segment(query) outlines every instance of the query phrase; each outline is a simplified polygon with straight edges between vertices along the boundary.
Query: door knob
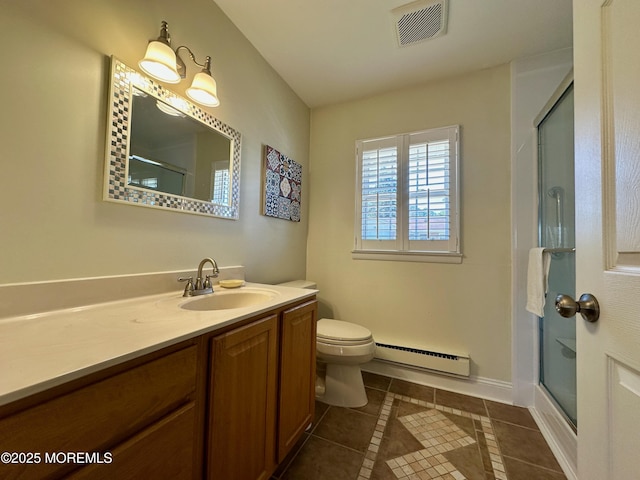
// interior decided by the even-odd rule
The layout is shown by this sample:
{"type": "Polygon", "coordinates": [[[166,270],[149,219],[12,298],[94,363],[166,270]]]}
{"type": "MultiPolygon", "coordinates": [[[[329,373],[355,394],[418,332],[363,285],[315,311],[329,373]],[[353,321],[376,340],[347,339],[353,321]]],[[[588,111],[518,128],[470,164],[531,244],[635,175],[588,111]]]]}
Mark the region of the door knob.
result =
{"type": "Polygon", "coordinates": [[[592,294],[584,293],[577,302],[569,295],[560,294],[555,298],[555,305],[556,311],[563,317],[568,318],[573,317],[576,313],[580,313],[585,320],[591,322],[595,322],[599,319],[600,309],[597,299],[592,294]]]}

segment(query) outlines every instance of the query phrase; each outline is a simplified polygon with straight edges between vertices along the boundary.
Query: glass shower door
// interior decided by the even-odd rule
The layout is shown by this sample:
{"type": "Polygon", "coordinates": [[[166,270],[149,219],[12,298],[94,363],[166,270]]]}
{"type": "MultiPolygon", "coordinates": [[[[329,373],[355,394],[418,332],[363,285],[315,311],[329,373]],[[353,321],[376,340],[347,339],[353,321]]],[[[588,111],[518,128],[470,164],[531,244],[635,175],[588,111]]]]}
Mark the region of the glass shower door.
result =
{"type": "Polygon", "coordinates": [[[575,318],[563,318],[555,310],[554,299],[560,293],[566,293],[575,298],[575,231],[573,105],[573,87],[572,83],[538,126],[539,158],[539,244],[552,252],[548,279],[549,285],[543,318],[540,319],[540,382],[556,402],[574,428],[577,427],[576,402],[576,333],[575,318]]]}

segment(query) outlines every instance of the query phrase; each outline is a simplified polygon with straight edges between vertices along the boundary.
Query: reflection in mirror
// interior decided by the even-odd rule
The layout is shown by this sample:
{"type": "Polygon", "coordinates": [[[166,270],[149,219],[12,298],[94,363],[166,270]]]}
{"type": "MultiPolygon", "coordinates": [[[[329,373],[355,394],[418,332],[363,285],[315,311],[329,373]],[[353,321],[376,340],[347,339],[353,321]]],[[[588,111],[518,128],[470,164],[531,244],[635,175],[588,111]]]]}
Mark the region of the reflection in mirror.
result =
{"type": "Polygon", "coordinates": [[[134,203],[138,205],[164,208],[234,219],[238,218],[239,196],[240,134],[195,105],[169,91],[154,81],[136,72],[112,57],[111,105],[105,183],[105,200],[134,203]]]}
{"type": "MultiPolygon", "coordinates": [[[[197,199],[227,205],[229,197],[228,192],[213,192],[216,185],[216,175],[228,178],[229,160],[232,154],[230,139],[198,121],[193,119],[166,103],[133,86],[132,93],[131,129],[128,183],[133,185],[197,199]]],[[[230,188],[230,182],[222,183],[218,181],[218,188],[230,188]]]]}
{"type": "Polygon", "coordinates": [[[128,184],[159,191],[179,195],[185,195],[186,187],[186,178],[187,170],[181,168],[171,164],[150,160],[146,158],[135,155],[129,155],[128,172],[128,184]]]}

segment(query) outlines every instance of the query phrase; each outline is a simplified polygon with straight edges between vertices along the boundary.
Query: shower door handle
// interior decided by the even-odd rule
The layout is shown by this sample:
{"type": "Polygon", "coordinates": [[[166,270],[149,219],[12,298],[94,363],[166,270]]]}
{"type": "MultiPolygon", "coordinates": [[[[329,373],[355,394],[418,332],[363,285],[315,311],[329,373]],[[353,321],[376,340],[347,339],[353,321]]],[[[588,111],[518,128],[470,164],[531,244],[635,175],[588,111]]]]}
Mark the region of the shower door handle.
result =
{"type": "Polygon", "coordinates": [[[581,296],[579,300],[575,301],[571,296],[562,294],[558,295],[555,300],[555,306],[556,310],[562,317],[569,318],[575,316],[576,313],[580,313],[584,319],[589,322],[595,322],[599,319],[600,309],[596,297],[588,293],[586,293],[581,296]]]}

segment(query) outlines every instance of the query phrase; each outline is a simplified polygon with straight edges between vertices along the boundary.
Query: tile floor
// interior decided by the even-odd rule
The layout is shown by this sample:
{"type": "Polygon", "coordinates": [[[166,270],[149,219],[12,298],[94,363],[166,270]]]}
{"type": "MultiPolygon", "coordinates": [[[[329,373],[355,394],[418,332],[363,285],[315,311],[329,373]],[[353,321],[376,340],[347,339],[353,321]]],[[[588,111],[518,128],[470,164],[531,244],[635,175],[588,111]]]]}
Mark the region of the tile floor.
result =
{"type": "Polygon", "coordinates": [[[560,480],[566,478],[527,409],[511,406],[364,372],[363,375],[370,403],[364,407],[357,409],[334,407],[316,402],[316,419],[309,432],[304,435],[298,445],[272,478],[282,480],[420,480],[431,479],[454,480],[560,480]]]}

